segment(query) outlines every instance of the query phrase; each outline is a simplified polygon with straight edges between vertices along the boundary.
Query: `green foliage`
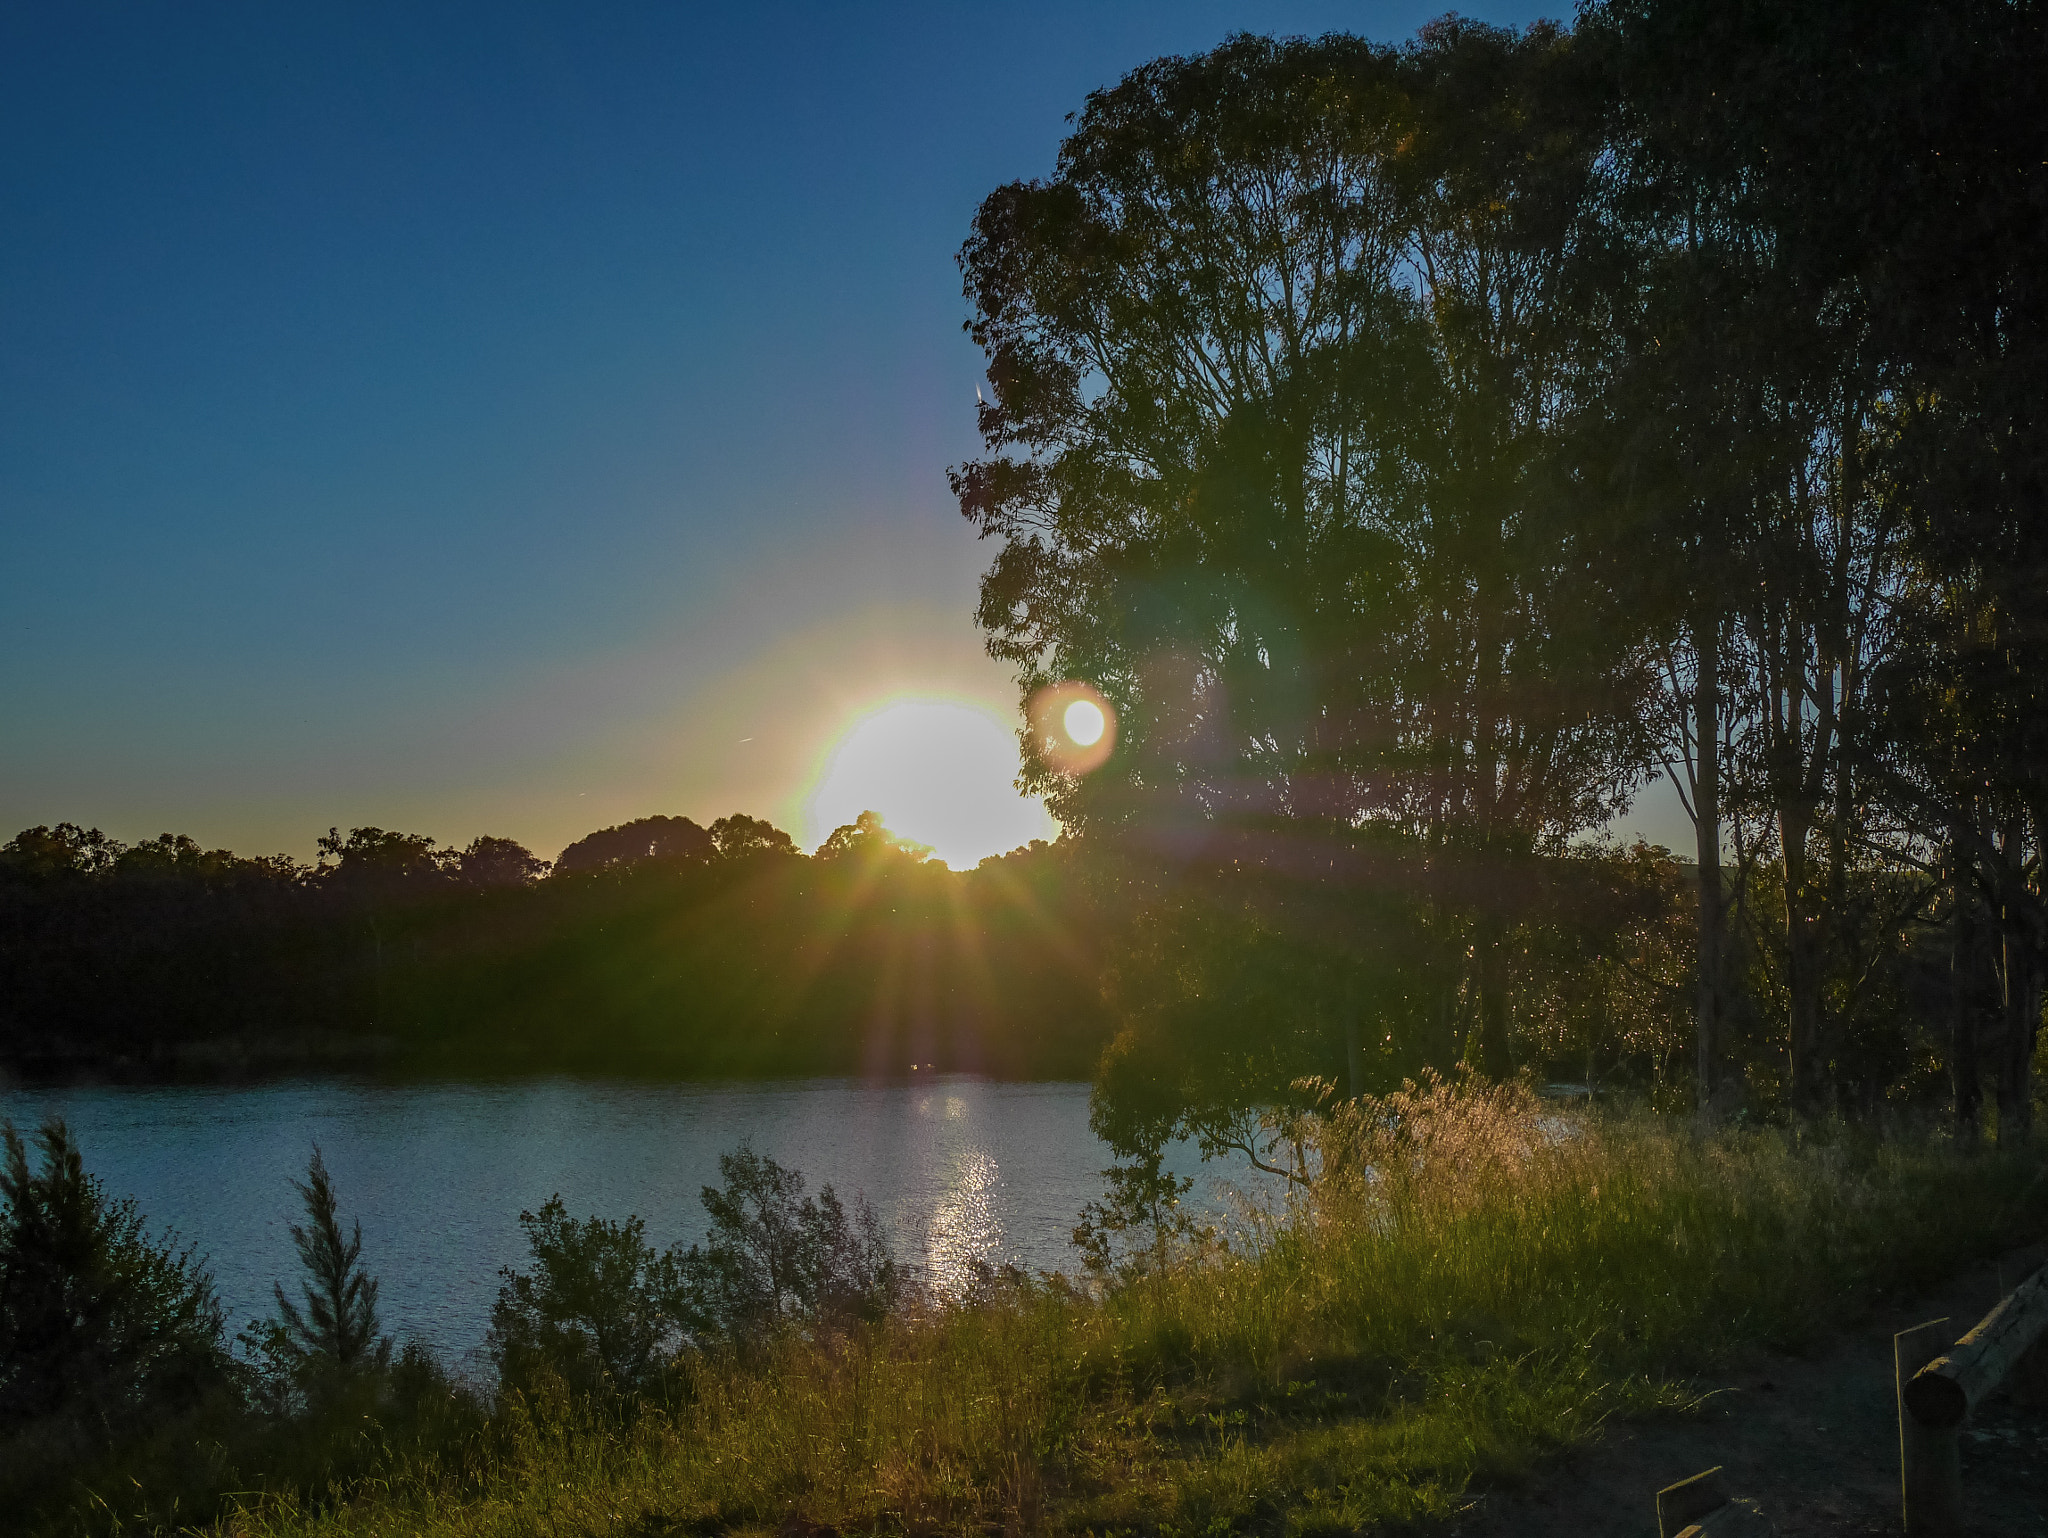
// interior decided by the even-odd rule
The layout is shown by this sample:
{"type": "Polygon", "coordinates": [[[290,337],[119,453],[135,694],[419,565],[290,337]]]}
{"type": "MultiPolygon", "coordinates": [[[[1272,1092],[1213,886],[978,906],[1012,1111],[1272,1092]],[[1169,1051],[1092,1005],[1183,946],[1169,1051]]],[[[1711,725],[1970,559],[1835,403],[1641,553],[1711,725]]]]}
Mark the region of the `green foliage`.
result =
{"type": "MultiPolygon", "coordinates": [[[[1122,1157],[1150,1156],[1176,1137],[1192,1139],[1206,1156],[1244,1157],[1284,1170],[1291,1152],[1258,1124],[1260,1109],[1297,1102],[1296,1080],[1319,1076],[1361,1091],[1386,1089],[1429,1067],[1443,1072],[1477,1055],[1482,999],[1469,971],[1478,933],[1463,903],[1431,903],[1432,889],[1473,879],[1470,870],[1430,858],[1412,842],[1384,830],[1295,829],[1284,836],[1217,844],[1240,859],[1164,863],[1127,855],[1113,870],[1125,915],[1106,967],[1105,990],[1120,1027],[1098,1062],[1090,1104],[1093,1129],[1122,1157]]],[[[1594,846],[1519,862],[1507,903],[1528,916],[1499,930],[1499,981],[1513,1008],[1509,1041],[1515,1063],[1551,1077],[1689,1099],[1691,874],[1658,849],[1628,849],[1594,846]]]]}
{"type": "Polygon", "coordinates": [[[701,858],[627,860],[525,880],[519,846],[483,839],[418,878],[315,876],[285,861],[247,860],[173,839],[56,873],[0,850],[0,1060],[19,1073],[113,1072],[149,1078],[343,1070],[428,1073],[588,1072],[699,1077],[905,1072],[912,1062],[1013,1077],[1085,1077],[1106,1033],[1095,969],[1100,937],[1070,843],[1016,852],[964,873],[906,858],[813,861],[797,855],[786,835],[757,819],[720,819],[725,852],[701,858]],[[900,987],[904,957],[923,967],[915,994],[900,987]]]}
{"type": "Polygon", "coordinates": [[[27,1146],[10,1124],[5,1130],[5,1169],[0,1175],[0,1428],[64,1428],[64,1434],[91,1441],[128,1435],[166,1412],[186,1408],[231,1381],[221,1314],[210,1279],[191,1251],[149,1239],[132,1201],[111,1201],[85,1169],[64,1122],[52,1119],[35,1134],[41,1165],[32,1166],[27,1146]]]}
{"type": "Polygon", "coordinates": [[[828,1183],[816,1197],[806,1197],[804,1176],[744,1147],[719,1159],[725,1186],[701,1189],[711,1231],[704,1243],[658,1252],[646,1242],[644,1220],[570,1219],[558,1196],[520,1218],[533,1257],[531,1271],[504,1270],[488,1345],[506,1384],[525,1388],[552,1373],[576,1392],[609,1395],[645,1393],[663,1381],[684,1349],[723,1346],[758,1349],[789,1332],[822,1337],[880,1318],[902,1299],[908,1279],[890,1254],[875,1213],[858,1197],[850,1213],[828,1183]]]}
{"type": "Polygon", "coordinates": [[[443,877],[454,857],[451,851],[437,849],[432,836],[365,827],[352,828],[345,837],[334,827],[316,841],[321,857],[320,873],[347,887],[362,889],[403,890],[407,885],[435,884],[443,877]],[[329,858],[336,862],[331,868],[325,863],[329,858]]]}
{"type": "Polygon", "coordinates": [[[791,836],[764,820],[736,813],[716,820],[711,824],[709,832],[718,856],[723,859],[736,859],[758,854],[789,855],[799,853],[791,836]]]}
{"type": "Polygon", "coordinates": [[[275,1389],[315,1400],[332,1395],[358,1377],[379,1375],[389,1366],[393,1342],[379,1333],[376,1306],[379,1282],[362,1267],[360,1222],[345,1239],[338,1219],[334,1191],[318,1147],[310,1159],[307,1181],[294,1183],[306,1211],[307,1225],[292,1225],[291,1236],[305,1272],[302,1282],[303,1308],[292,1300],[280,1283],[275,1286],[276,1318],[253,1326],[242,1338],[262,1359],[275,1389]]]}
{"type": "Polygon", "coordinates": [[[788,1327],[827,1332],[879,1319],[902,1298],[907,1278],[890,1253],[876,1215],[864,1198],[856,1195],[851,1215],[828,1183],[815,1198],[804,1196],[805,1178],[744,1146],[719,1158],[724,1189],[704,1187],[701,1198],[712,1223],[709,1237],[680,1258],[678,1269],[689,1328],[697,1338],[760,1339],[788,1327]]]}
{"type": "Polygon", "coordinates": [[[53,829],[43,824],[20,831],[0,849],[0,864],[11,873],[43,879],[67,875],[90,875],[113,869],[124,854],[124,847],[97,828],[86,829],[64,822],[53,829]]]}
{"type": "Polygon", "coordinates": [[[1505,853],[1597,823],[1636,774],[1638,676],[1625,631],[1607,626],[1601,551],[1567,513],[1555,429],[1599,383],[1607,319],[1597,177],[1602,84],[1556,27],[1518,34],[1449,18],[1401,52],[1342,36],[1282,42],[1241,35],[1206,55],[1157,60],[1088,99],[1049,180],[1007,185],[985,199],[960,261],[996,398],[979,420],[991,457],[954,472],[963,514],[1002,545],[984,580],[980,619],[993,654],[1016,664],[1025,694],[1063,677],[1090,680],[1121,712],[1118,756],[1086,782],[1061,774],[1027,743],[1026,777],[1073,827],[1287,815],[1349,823],[1369,814],[1505,853]]]}
{"type": "Polygon", "coordinates": [[[1107,1186],[1104,1197],[1085,1204],[1071,1240],[1088,1270],[1097,1276],[1126,1278],[1166,1269],[1186,1247],[1208,1240],[1214,1231],[1183,1209],[1182,1200],[1194,1186],[1193,1177],[1175,1176],[1164,1168],[1164,1149],[1155,1143],[1133,1150],[1126,1160],[1103,1171],[1107,1186]]]}
{"type": "Polygon", "coordinates": [[[531,1271],[502,1270],[504,1282],[494,1307],[488,1345],[503,1381],[514,1386],[532,1383],[542,1372],[553,1372],[579,1392],[631,1393],[651,1386],[682,1338],[683,1314],[677,1256],[657,1253],[644,1239],[644,1220],[570,1219],[558,1194],[536,1211],[519,1214],[532,1256],[531,1271]]]}
{"type": "Polygon", "coordinates": [[[472,887],[521,887],[539,879],[549,871],[551,863],[539,859],[514,839],[488,835],[475,838],[454,862],[457,879],[472,887]]]}
{"type": "Polygon", "coordinates": [[[932,852],[930,848],[889,831],[879,813],[867,810],[860,813],[853,823],[835,827],[816,852],[816,859],[829,860],[857,857],[868,859],[899,857],[915,863],[925,860],[932,852]]]}
{"type": "Polygon", "coordinates": [[[682,863],[707,859],[714,853],[715,836],[688,818],[657,815],[596,831],[564,848],[554,865],[565,874],[631,866],[647,862],[682,863]]]}
{"type": "MultiPolygon", "coordinates": [[[[1974,1127],[1980,1076],[1996,1080],[2001,1136],[2026,1136],[2048,958],[2044,701],[2042,455],[2029,404],[2048,359],[2048,290],[2039,281],[2048,134],[2023,101],[2048,62],[2048,32],[2032,9],[1983,0],[1947,7],[1818,0],[1755,10],[1673,0],[1602,0],[1577,28],[1497,29],[1446,16],[1406,46],[1239,37],[1204,55],[1155,60],[1087,99],[1049,177],[990,193],[960,259],[995,398],[978,418],[988,455],[953,475],[963,515],[1000,544],[984,578],[979,623],[1025,695],[1070,677],[1096,685],[1119,709],[1119,751],[1089,777],[1068,773],[1027,733],[1025,774],[1072,827],[1287,870],[1368,827],[1409,839],[1412,916],[1454,963],[1401,1052],[1443,1064],[1448,1043],[1499,1078],[1526,1063],[1531,1025],[1556,1049],[1611,1000],[1656,1023],[1627,1031],[1632,1072],[1720,1112],[1742,1099],[1814,1118],[1920,1084],[1904,1032],[1873,1030],[1919,925],[1941,910],[1969,948],[1976,907],[2004,943],[1982,982],[2004,1011],[1954,1010],[1949,1065],[1958,1127],[1974,1127]],[[1696,819],[1693,942],[1660,922],[1654,972],[1593,946],[1607,985],[1546,988],[1525,957],[1572,948],[1539,901],[1570,838],[1607,821],[1662,766],[1696,819]],[[1783,1072],[1758,1066],[1756,1026],[1776,1034],[1783,1072]],[[1887,1059],[1904,1077],[1874,1092],[1866,1076],[1887,1059]]],[[[1245,973],[1219,989],[1198,949],[1157,971],[1198,1039],[1281,948],[1258,915],[1226,941],[1245,973]]],[[[1273,1037],[1301,1037],[1317,1006],[1310,987],[1288,994],[1273,1037]]]]}
{"type": "Polygon", "coordinates": [[[209,1278],[190,1250],[150,1238],[132,1201],[109,1199],[88,1173],[63,1121],[51,1120],[35,1136],[39,1162],[11,1124],[4,1131],[4,1170],[0,1170],[0,1499],[22,1518],[57,1506],[66,1487],[119,1465],[148,1472],[156,1494],[175,1490],[195,1476],[193,1436],[238,1408],[241,1383],[224,1341],[222,1316],[209,1278]]]}

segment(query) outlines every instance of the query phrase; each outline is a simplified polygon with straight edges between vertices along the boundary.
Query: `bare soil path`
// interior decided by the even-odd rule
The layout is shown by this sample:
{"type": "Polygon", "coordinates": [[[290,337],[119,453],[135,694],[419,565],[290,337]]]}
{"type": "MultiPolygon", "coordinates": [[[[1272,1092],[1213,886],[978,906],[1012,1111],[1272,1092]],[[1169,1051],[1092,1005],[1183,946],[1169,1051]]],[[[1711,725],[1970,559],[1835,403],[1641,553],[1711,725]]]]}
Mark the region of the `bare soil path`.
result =
{"type": "MultiPolygon", "coordinates": [[[[1786,1538],[1893,1538],[1902,1533],[1892,1335],[1945,1314],[1962,1333],[2045,1257],[2038,1246],[1960,1273],[1931,1295],[1901,1299],[1851,1321],[1805,1356],[1753,1352],[1698,1385],[1704,1402],[1694,1415],[1658,1421],[1613,1424],[1598,1441],[1539,1469],[1519,1486],[1475,1492],[1475,1503],[1448,1528],[1459,1538],[1655,1538],[1655,1491],[1718,1464],[1725,1467],[1732,1491],[1751,1500],[1786,1538]]],[[[1968,1532],[1987,1538],[2048,1538],[2048,1398],[2030,1383],[2000,1392],[1964,1431],[1960,1456],[1968,1532]]]]}

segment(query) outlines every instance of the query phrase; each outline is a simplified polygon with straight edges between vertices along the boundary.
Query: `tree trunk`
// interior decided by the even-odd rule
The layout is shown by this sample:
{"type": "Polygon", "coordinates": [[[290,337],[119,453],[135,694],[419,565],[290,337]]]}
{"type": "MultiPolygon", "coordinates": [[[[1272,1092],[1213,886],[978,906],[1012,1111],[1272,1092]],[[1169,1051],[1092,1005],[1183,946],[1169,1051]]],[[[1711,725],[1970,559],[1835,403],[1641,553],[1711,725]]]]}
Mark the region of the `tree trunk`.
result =
{"type": "Polygon", "coordinates": [[[2002,1147],[2019,1147],[2031,1137],[2033,1115],[2031,1071],[2040,1016],[2040,981],[2027,911],[2017,896],[2001,905],[2002,1033],[1997,1068],[1998,1143],[2002,1147]]]}
{"type": "Polygon", "coordinates": [[[1786,911],[1786,957],[1790,1020],[1791,1100],[1793,1110],[1803,1117],[1817,1117],[1825,1113],[1828,1078],[1823,1046],[1819,925],[1809,889],[1809,862],[1806,847],[1807,821],[1803,811],[1783,806],[1779,816],[1786,911]]]}
{"type": "Polygon", "coordinates": [[[1955,886],[1950,983],[1951,1041],[1949,1056],[1955,1136],[1961,1146],[1974,1146],[1977,1140],[1981,1097],[1978,1039],[1975,896],[1960,852],[1951,860],[1955,886]]]}
{"type": "Polygon", "coordinates": [[[1693,792],[1699,882],[1698,979],[1696,1006],[1697,1106],[1704,1115],[1714,1112],[1723,1050],[1724,913],[1720,859],[1719,666],[1719,623],[1710,621],[1695,628],[1696,674],[1693,707],[1697,748],[1693,792]]]}
{"type": "Polygon", "coordinates": [[[1478,993],[1477,1049],[1478,1067],[1488,1078],[1497,1082],[1511,1078],[1513,1067],[1508,1038],[1509,1016],[1507,947],[1502,924],[1490,917],[1481,920],[1480,939],[1475,958],[1478,993]]]}

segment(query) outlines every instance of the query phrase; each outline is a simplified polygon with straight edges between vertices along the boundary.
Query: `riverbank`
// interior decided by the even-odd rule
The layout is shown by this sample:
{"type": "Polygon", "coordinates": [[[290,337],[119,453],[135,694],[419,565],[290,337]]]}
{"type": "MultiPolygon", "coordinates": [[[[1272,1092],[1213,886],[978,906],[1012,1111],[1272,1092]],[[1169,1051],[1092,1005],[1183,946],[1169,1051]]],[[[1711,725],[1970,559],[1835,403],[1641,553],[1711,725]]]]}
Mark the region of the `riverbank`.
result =
{"type": "Polygon", "coordinates": [[[2048,1174],[2036,1153],[1960,1153],[1943,1142],[1868,1142],[1755,1129],[1702,1136],[1683,1126],[1630,1117],[1581,1117],[1563,1139],[1539,1129],[1535,1103],[1509,1092],[1444,1091],[1400,1106],[1401,1117],[1329,1129],[1382,1178],[1329,1182],[1249,1247],[1186,1251],[1093,1294],[1052,1280],[993,1282],[967,1305],[913,1309],[848,1339],[784,1341],[756,1355],[686,1357],[667,1400],[624,1415],[542,1393],[508,1396],[462,1445],[393,1457],[375,1478],[329,1502],[293,1490],[239,1498],[216,1532],[265,1538],[403,1531],[441,1534],[894,1531],[1330,1532],[1469,1522],[1475,1497],[1511,1489],[1615,1423],[1698,1414],[1703,1376],[1760,1350],[1807,1350],[1983,1257],[2048,1234],[2048,1174]]]}

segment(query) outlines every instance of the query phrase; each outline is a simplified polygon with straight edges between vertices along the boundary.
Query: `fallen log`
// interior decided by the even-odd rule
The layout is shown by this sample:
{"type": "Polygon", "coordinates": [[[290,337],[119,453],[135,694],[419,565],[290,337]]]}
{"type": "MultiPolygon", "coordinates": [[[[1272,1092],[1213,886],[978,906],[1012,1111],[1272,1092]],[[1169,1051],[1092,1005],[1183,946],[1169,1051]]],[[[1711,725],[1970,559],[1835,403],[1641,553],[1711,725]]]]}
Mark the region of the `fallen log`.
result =
{"type": "Polygon", "coordinates": [[[2048,1328],[2048,1267],[2044,1267],[2006,1297],[1954,1346],[1919,1370],[1906,1385],[1903,1396],[1907,1410],[1920,1425],[1931,1428],[1959,1427],[1981,1400],[1994,1390],[2048,1328]]]}

